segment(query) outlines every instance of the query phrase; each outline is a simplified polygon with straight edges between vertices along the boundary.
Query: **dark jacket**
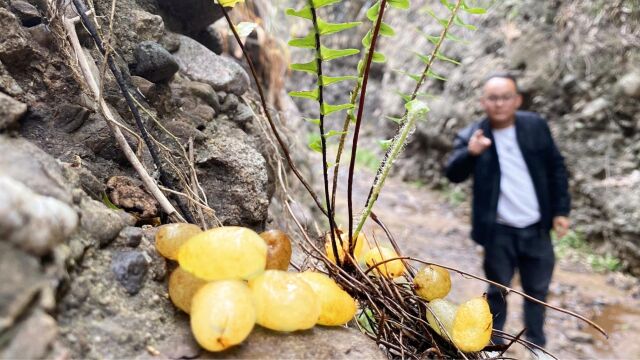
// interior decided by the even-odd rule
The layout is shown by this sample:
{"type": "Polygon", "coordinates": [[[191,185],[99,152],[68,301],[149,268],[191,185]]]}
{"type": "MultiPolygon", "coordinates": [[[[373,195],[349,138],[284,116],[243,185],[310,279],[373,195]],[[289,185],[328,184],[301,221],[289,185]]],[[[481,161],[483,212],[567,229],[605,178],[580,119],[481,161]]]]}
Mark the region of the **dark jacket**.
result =
{"type": "MultiPolygon", "coordinates": [[[[462,182],[473,174],[472,238],[482,246],[492,237],[497,215],[497,207],[500,190],[500,170],[498,158],[489,120],[485,117],[460,131],[455,138],[453,151],[446,165],[446,177],[453,182],[462,182]],[[492,146],[479,156],[469,155],[467,148],[469,139],[477,129],[482,129],[485,136],[492,140],[492,146]]],[[[548,232],[552,226],[553,216],[567,216],[570,211],[570,196],[568,190],[568,179],[563,157],[557,149],[546,121],[536,113],[517,111],[515,123],[517,140],[533,182],[540,208],[542,230],[548,232]]]]}

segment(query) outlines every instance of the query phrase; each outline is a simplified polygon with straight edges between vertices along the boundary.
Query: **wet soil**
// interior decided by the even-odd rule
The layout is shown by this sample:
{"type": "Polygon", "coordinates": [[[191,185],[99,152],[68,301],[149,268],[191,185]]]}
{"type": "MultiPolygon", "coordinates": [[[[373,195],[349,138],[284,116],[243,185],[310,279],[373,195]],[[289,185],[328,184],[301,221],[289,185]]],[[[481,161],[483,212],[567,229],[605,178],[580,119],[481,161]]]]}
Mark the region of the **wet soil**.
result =
{"type": "MultiPolygon", "coordinates": [[[[640,359],[640,311],[640,300],[638,296],[638,280],[619,273],[596,273],[587,266],[568,259],[558,259],[550,291],[549,303],[581,314],[598,323],[610,335],[607,339],[587,324],[566,314],[548,309],[545,328],[548,340],[547,349],[559,359],[640,359]]],[[[395,236],[404,254],[449,266],[477,275],[482,276],[482,249],[470,240],[469,206],[466,202],[458,206],[450,205],[443,194],[390,179],[373,210],[395,236]]],[[[483,282],[452,273],[452,290],[448,298],[458,303],[482,294],[487,288],[483,282]]],[[[523,329],[522,314],[522,298],[513,293],[508,296],[508,318],[505,330],[514,335],[523,329]]],[[[357,209],[364,203],[373,175],[360,170],[354,184],[354,203],[357,209]]],[[[368,237],[386,241],[383,231],[370,221],[364,229],[368,237]]],[[[528,359],[529,352],[522,346],[515,345],[504,356],[528,359]]],[[[346,197],[340,197],[337,206],[338,217],[346,229],[346,197]]],[[[517,276],[511,286],[520,289],[517,276]]]]}

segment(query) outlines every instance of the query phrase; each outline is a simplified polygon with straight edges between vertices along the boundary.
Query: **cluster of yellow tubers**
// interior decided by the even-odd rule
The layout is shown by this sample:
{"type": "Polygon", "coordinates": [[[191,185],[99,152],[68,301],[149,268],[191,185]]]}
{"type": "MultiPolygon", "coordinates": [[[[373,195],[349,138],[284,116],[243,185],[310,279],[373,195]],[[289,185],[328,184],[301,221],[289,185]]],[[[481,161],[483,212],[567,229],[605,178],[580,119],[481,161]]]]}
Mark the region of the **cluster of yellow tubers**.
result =
{"type": "Polygon", "coordinates": [[[426,317],[429,324],[439,335],[450,341],[459,349],[464,352],[478,352],[488,345],[491,337],[493,321],[489,306],[484,296],[471,299],[458,306],[444,298],[449,292],[451,288],[451,282],[449,272],[444,268],[433,265],[428,265],[419,271],[414,278],[414,288],[417,295],[429,302],[429,308],[426,313],[426,317]]]}
{"type": "Polygon", "coordinates": [[[169,297],[176,306],[191,315],[191,328],[195,338],[202,347],[210,351],[222,351],[245,340],[251,332],[255,324],[277,331],[292,331],[308,329],[316,325],[332,326],[345,324],[352,319],[356,311],[356,301],[329,277],[321,273],[310,271],[300,273],[286,272],[291,256],[291,244],[287,235],[277,230],[267,231],[259,235],[250,229],[230,226],[201,231],[197,226],[188,224],[168,224],[160,227],[156,236],[156,247],[159,253],[169,259],[178,261],[179,265],[170,275],[168,287],[169,297]]]}
{"type": "MultiPolygon", "coordinates": [[[[464,352],[474,352],[481,351],[489,343],[492,331],[492,318],[487,301],[484,297],[474,298],[458,306],[449,301],[444,299],[449,293],[451,288],[451,281],[449,271],[436,265],[428,265],[421,269],[414,278],[413,285],[416,294],[428,302],[430,310],[426,314],[427,321],[437,334],[450,341],[459,349],[464,352]]],[[[392,248],[382,245],[372,247],[364,234],[360,233],[355,240],[352,262],[356,263],[365,270],[369,270],[372,276],[382,276],[393,280],[404,275],[406,270],[404,263],[392,248]]],[[[339,229],[336,233],[337,250],[339,259],[342,263],[348,258],[349,246],[349,238],[339,229]]],[[[331,238],[328,234],[325,238],[325,249],[327,257],[331,262],[336,263],[331,238]]]]}
{"type": "MultiPolygon", "coordinates": [[[[387,246],[383,245],[371,247],[364,233],[359,233],[355,240],[354,253],[354,259],[362,268],[372,268],[371,273],[375,275],[380,275],[392,279],[402,276],[406,270],[404,263],[401,259],[395,259],[399,256],[393,249],[387,246]]],[[[349,239],[347,235],[338,229],[336,238],[338,255],[341,262],[344,262],[349,250],[349,239]]],[[[333,250],[331,237],[328,233],[325,238],[325,249],[327,257],[331,262],[335,264],[335,258],[333,250]]]]}

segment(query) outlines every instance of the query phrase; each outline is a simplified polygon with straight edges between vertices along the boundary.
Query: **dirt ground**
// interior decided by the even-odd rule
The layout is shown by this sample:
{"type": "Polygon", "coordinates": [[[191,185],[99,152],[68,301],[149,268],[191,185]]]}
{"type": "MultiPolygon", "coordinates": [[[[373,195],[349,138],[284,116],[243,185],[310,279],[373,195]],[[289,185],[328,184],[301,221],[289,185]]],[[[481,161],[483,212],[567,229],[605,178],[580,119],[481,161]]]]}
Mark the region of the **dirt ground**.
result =
{"type": "MultiPolygon", "coordinates": [[[[608,340],[587,324],[566,314],[548,309],[545,328],[548,340],[547,349],[559,359],[640,359],[640,302],[638,298],[637,279],[620,273],[596,273],[587,266],[568,259],[558,259],[550,291],[549,303],[578,313],[598,323],[609,335],[608,340]]],[[[450,205],[442,194],[391,179],[385,187],[374,210],[396,237],[404,254],[454,267],[473,274],[482,276],[482,249],[474,244],[468,235],[470,229],[467,203],[457,206],[450,205]]],[[[453,274],[450,299],[458,303],[482,294],[487,288],[483,282],[453,274]]],[[[522,298],[513,293],[508,296],[508,318],[505,330],[514,335],[523,329],[522,314],[522,298]]],[[[354,204],[363,204],[371,182],[371,175],[359,170],[355,185],[354,204]]],[[[523,346],[515,345],[504,356],[515,358],[527,358],[529,353],[523,346]]],[[[380,240],[385,239],[382,230],[369,224],[365,230],[368,236],[373,236],[380,240]]],[[[337,203],[338,217],[346,227],[346,199],[337,203]]],[[[517,276],[512,286],[519,289],[517,276]]]]}

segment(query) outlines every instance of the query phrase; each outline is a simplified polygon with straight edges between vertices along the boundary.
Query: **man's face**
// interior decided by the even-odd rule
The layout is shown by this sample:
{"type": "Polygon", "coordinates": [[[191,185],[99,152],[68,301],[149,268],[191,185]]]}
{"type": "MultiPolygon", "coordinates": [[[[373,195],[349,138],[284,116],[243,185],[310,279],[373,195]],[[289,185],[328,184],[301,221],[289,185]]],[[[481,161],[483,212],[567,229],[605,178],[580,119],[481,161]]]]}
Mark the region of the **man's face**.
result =
{"type": "Polygon", "coordinates": [[[507,78],[502,78],[496,77],[487,81],[483,88],[483,94],[481,100],[481,104],[484,110],[491,121],[491,124],[495,127],[505,127],[511,125],[514,120],[516,111],[520,106],[522,102],[522,98],[517,92],[515,83],[511,80],[507,78]]]}

